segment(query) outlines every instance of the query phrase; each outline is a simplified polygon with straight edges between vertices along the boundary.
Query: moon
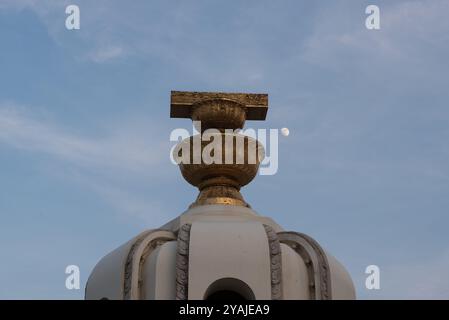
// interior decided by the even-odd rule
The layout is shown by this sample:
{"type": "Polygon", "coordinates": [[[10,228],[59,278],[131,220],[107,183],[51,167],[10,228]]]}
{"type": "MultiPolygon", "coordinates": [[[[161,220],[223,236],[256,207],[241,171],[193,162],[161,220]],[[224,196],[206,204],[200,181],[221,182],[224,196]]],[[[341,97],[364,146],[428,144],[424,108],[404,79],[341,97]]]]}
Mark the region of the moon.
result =
{"type": "Polygon", "coordinates": [[[281,134],[286,137],[289,136],[289,129],[284,127],[284,128],[281,129],[281,134]]]}

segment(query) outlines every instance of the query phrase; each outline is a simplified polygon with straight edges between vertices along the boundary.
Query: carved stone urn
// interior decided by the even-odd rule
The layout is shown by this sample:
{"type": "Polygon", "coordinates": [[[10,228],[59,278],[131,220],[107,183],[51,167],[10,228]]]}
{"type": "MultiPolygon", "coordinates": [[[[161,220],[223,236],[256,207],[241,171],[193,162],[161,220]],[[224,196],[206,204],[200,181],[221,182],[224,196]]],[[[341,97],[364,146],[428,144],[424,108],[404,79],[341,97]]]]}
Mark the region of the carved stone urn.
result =
{"type": "Polygon", "coordinates": [[[260,215],[253,210],[240,193],[240,189],[251,181],[256,175],[264,154],[263,146],[256,140],[238,132],[244,125],[246,120],[265,120],[268,107],[268,96],[264,94],[189,92],[172,91],[171,96],[171,118],[190,118],[198,124],[199,134],[181,141],[174,151],[174,156],[186,181],[199,189],[199,195],[186,212],[159,228],[144,231],[100,260],[89,277],[85,293],[85,299],[176,299],[180,300],[297,299],[355,299],[355,291],[350,276],[341,264],[329,254],[312,238],[302,233],[286,231],[270,218],[260,215]],[[207,141],[215,141],[215,148],[209,150],[203,135],[208,135],[207,141]]]}

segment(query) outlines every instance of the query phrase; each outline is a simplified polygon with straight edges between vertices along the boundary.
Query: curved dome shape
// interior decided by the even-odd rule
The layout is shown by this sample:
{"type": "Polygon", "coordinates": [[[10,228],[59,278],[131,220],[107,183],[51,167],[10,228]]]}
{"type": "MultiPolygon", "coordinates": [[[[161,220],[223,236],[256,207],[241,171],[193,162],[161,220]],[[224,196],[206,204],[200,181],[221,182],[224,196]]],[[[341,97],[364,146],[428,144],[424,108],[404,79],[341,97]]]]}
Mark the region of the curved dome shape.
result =
{"type": "MultiPolygon", "coordinates": [[[[97,264],[89,278],[86,288],[86,299],[212,299],[225,298],[266,299],[355,299],[355,291],[350,277],[342,265],[324,250],[313,238],[299,232],[286,232],[270,218],[261,216],[253,211],[240,193],[240,188],[255,177],[261,156],[256,162],[249,161],[249,149],[259,151],[262,147],[244,149],[250,145],[259,146],[257,140],[244,137],[242,145],[231,146],[224,155],[245,155],[248,161],[220,164],[201,162],[197,164],[181,164],[181,172],[188,182],[198,187],[200,192],[196,200],[187,211],[157,230],[145,231],[106,256],[97,264]]],[[[202,128],[216,128],[215,138],[231,137],[230,141],[238,141],[238,133],[227,134],[226,129],[242,128],[245,120],[264,120],[267,112],[268,94],[215,93],[205,92],[182,92],[174,91],[171,95],[171,117],[186,118],[202,121],[202,128]]],[[[194,146],[194,138],[188,138],[183,145],[194,146]]],[[[217,151],[212,150],[219,160],[224,156],[217,151]]],[[[200,142],[198,151],[204,151],[200,142]]]]}
{"type": "Polygon", "coordinates": [[[160,229],[145,231],[103,258],[93,270],[86,287],[86,299],[204,299],[219,291],[237,295],[249,299],[355,299],[355,293],[351,279],[342,265],[334,258],[322,249],[316,241],[304,234],[284,231],[271,219],[257,215],[254,211],[246,207],[219,205],[204,205],[190,209],[180,216],[160,229]]]}

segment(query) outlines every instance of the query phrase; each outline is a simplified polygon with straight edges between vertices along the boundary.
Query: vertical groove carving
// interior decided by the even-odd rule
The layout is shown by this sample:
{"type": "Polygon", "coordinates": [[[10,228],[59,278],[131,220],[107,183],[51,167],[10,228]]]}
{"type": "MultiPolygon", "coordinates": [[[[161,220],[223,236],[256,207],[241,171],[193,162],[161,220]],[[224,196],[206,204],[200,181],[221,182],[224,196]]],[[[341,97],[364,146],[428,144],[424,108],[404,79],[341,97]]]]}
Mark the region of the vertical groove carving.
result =
{"type": "Polygon", "coordinates": [[[282,299],[282,262],[280,242],[276,233],[270,226],[264,224],[265,231],[267,235],[269,248],[270,252],[270,261],[271,283],[271,300],[278,300],[282,299]]]}
{"type": "Polygon", "coordinates": [[[191,224],[185,224],[179,229],[178,236],[178,244],[176,260],[176,300],[188,300],[188,283],[189,261],[189,248],[190,236],[191,224]]]}

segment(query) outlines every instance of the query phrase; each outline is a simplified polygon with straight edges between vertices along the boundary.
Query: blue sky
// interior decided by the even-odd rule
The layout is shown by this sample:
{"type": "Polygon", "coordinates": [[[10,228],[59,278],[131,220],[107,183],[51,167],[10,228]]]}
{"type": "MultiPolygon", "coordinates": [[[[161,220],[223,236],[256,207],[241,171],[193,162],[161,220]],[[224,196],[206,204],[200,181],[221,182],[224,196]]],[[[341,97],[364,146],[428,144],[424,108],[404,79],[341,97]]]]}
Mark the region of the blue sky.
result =
{"type": "Polygon", "coordinates": [[[449,1],[227,1],[89,1],[0,0],[0,281],[0,298],[83,299],[83,290],[66,290],[64,268],[71,263],[80,266],[82,287],[97,260],[144,229],[158,227],[184,211],[198,192],[182,180],[179,170],[169,161],[170,131],[179,127],[192,128],[189,120],[169,118],[169,90],[260,92],[269,93],[270,107],[266,122],[246,125],[267,128],[290,128],[289,137],[280,136],[278,174],[258,177],[241,191],[258,214],[271,216],[286,229],[309,233],[346,266],[355,282],[358,298],[449,298],[449,87],[449,19],[449,1]],[[365,29],[365,7],[371,3],[381,7],[381,30],[375,31],[365,29]],[[81,12],[81,30],[70,31],[65,28],[65,6],[77,3],[81,12]],[[381,290],[365,289],[365,268],[374,263],[381,269],[381,290]]]}

